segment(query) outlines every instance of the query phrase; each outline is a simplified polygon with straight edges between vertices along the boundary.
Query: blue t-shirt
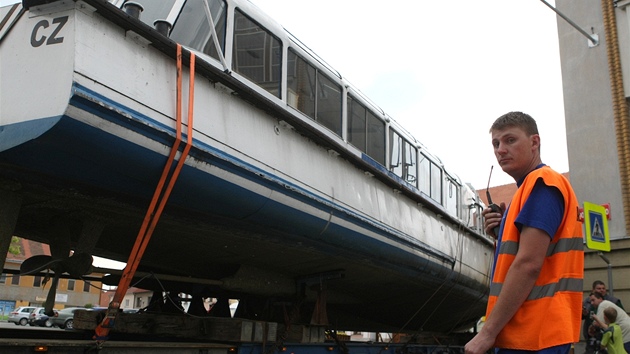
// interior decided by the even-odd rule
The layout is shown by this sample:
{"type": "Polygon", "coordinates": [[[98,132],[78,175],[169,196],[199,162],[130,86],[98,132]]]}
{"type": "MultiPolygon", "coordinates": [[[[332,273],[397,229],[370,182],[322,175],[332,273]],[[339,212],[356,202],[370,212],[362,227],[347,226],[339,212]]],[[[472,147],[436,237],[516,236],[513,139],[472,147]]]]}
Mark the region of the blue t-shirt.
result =
{"type": "Polygon", "coordinates": [[[552,238],[557,231],[562,221],[564,214],[564,199],[562,193],[555,187],[546,186],[542,179],[538,179],[535,184],[530,195],[516,219],[515,224],[520,232],[523,226],[533,227],[543,230],[552,238]]]}

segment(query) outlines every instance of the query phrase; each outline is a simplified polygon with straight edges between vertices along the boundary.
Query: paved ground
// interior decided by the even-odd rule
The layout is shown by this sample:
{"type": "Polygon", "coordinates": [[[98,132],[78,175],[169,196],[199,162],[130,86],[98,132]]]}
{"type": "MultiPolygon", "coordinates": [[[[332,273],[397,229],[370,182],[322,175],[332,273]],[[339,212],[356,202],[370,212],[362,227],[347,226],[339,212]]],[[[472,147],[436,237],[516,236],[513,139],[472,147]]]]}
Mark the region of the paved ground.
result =
{"type": "Polygon", "coordinates": [[[584,341],[580,341],[580,342],[575,344],[574,347],[574,354],[584,354],[585,350],[585,343],[584,341]]]}

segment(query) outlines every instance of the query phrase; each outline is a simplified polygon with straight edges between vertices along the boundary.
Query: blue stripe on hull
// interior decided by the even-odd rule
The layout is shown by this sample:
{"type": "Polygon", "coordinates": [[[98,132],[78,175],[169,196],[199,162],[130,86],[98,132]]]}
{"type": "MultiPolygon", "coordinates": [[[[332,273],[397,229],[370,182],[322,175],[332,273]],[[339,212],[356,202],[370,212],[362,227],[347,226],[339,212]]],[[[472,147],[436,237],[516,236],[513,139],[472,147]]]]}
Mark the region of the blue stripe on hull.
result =
{"type": "MultiPolygon", "coordinates": [[[[0,162],[7,162],[30,169],[35,167],[41,175],[52,176],[71,187],[81,185],[90,188],[97,188],[99,193],[105,194],[114,193],[126,200],[135,200],[143,204],[151,197],[167,157],[136,144],[112,135],[68,117],[64,116],[54,127],[37,139],[0,154],[0,162]]],[[[385,259],[395,259],[402,264],[427,266],[426,261],[400,248],[369,237],[360,232],[348,229],[287,206],[230,182],[191,167],[184,166],[168,204],[199,213],[223,216],[319,240],[331,245],[355,248],[365,253],[377,254],[385,259]]],[[[287,195],[302,202],[309,207],[317,209],[370,231],[433,257],[436,262],[434,271],[439,272],[446,264],[449,270],[454,261],[451,257],[379,222],[369,219],[330,201],[315,195],[289,182],[196,140],[190,156],[254,182],[263,189],[287,195]]],[[[76,94],[71,100],[71,105],[128,129],[167,146],[173,145],[175,130],[78,85],[74,89],[76,94]]]]}

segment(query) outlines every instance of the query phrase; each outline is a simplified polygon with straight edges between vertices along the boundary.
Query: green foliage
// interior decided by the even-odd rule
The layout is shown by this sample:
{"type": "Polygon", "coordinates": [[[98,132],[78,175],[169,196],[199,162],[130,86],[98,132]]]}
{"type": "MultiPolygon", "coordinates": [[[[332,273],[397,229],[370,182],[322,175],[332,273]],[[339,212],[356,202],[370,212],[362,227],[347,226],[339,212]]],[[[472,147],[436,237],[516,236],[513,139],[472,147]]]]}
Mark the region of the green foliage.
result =
{"type": "Polygon", "coordinates": [[[20,240],[18,237],[14,236],[12,236],[10,245],[9,246],[9,251],[7,251],[11,254],[17,255],[21,253],[20,244],[20,240]]]}
{"type": "Polygon", "coordinates": [[[89,303],[87,305],[86,303],[84,307],[87,308],[93,308],[94,307],[93,304],[89,303]]]}

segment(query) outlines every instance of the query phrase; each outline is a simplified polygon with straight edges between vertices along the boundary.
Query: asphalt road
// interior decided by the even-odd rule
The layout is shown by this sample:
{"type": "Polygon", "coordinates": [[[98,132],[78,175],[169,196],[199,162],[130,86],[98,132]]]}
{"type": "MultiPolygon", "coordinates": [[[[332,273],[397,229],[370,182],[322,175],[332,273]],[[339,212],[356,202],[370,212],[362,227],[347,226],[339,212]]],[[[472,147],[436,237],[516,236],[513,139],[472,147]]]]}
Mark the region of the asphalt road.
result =
{"type": "Polygon", "coordinates": [[[62,329],[55,327],[48,328],[44,327],[26,325],[26,326],[15,325],[14,323],[9,323],[8,321],[4,320],[0,320],[0,328],[20,329],[29,330],[53,330],[58,331],[62,329]]]}

